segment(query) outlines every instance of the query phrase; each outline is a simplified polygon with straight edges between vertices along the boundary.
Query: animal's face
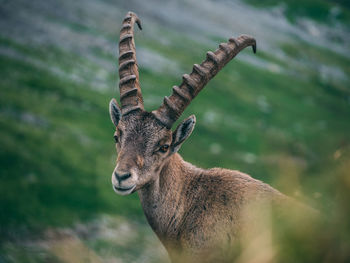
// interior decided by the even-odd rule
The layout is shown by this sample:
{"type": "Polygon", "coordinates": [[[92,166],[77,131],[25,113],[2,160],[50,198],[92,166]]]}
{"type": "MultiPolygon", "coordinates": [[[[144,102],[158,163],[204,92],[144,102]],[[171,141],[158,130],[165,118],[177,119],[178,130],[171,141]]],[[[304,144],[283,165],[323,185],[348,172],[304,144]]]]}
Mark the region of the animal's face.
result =
{"type": "Polygon", "coordinates": [[[112,182],[115,192],[122,195],[126,195],[138,190],[147,184],[155,180],[168,158],[180,148],[180,146],[193,130],[196,117],[192,116],[179,125],[177,129],[174,133],[157,120],[152,113],[139,110],[128,114],[126,116],[122,116],[118,106],[113,99],[110,104],[110,112],[112,121],[116,127],[114,137],[118,154],[116,166],[112,174],[112,182]]]}

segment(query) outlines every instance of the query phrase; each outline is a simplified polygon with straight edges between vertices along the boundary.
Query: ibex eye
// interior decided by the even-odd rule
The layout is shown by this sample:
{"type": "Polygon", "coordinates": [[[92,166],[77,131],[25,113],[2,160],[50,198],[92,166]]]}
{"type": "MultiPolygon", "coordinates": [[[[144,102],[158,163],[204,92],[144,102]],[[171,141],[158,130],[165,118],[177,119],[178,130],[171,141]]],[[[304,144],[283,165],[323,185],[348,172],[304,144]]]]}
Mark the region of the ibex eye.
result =
{"type": "Polygon", "coordinates": [[[164,153],[168,150],[169,146],[170,145],[162,145],[159,149],[159,151],[164,153]]]}
{"type": "Polygon", "coordinates": [[[114,135],[115,144],[116,143],[118,143],[118,136],[114,135]]]}

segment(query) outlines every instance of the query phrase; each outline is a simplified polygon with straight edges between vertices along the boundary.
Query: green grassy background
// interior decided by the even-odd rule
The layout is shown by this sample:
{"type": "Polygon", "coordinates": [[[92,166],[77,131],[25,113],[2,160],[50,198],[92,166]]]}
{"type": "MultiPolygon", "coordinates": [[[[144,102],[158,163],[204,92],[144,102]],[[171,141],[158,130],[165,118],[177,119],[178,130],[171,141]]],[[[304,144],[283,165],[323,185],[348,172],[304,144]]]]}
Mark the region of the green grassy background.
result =
{"type": "MultiPolygon", "coordinates": [[[[47,229],[73,229],[82,242],[104,260],[106,255],[120,258],[121,262],[143,262],[139,255],[150,240],[160,246],[147,225],[136,194],[125,197],[115,195],[111,188],[110,179],[116,156],[113,140],[113,127],[108,116],[108,102],[113,97],[118,97],[116,67],[105,69],[98,78],[106,88],[99,89],[91,72],[101,73],[101,64],[80,53],[51,44],[37,45],[4,35],[0,39],[0,155],[0,262],[60,262],[65,261],[53,252],[38,244],[38,240],[45,242],[47,229]],[[93,230],[93,223],[106,216],[115,219],[117,223],[107,223],[113,229],[128,221],[137,231],[128,246],[100,237],[79,235],[77,223],[93,230]]],[[[194,113],[197,117],[196,129],[180,151],[185,160],[206,168],[217,166],[240,170],[268,183],[282,192],[317,208],[329,216],[323,249],[329,250],[329,254],[316,252],[314,258],[299,254],[305,247],[299,248],[293,240],[287,240],[285,244],[295,244],[285,253],[291,261],[315,262],[315,257],[331,263],[324,255],[338,254],[334,262],[345,262],[349,254],[350,128],[350,58],[338,52],[296,38],[295,43],[281,42],[278,46],[284,55],[283,59],[267,49],[259,50],[255,58],[265,63],[263,68],[242,58],[229,63],[188,107],[183,117],[194,113]],[[339,78],[322,74],[322,65],[344,73],[339,78]]],[[[202,61],[207,50],[215,50],[218,43],[227,39],[213,35],[213,44],[170,31],[165,24],[156,27],[166,44],[138,32],[136,38],[137,46],[151,51],[176,63],[180,72],[190,72],[193,64],[202,61]]],[[[140,63],[140,77],[147,109],[151,110],[160,105],[162,97],[170,93],[170,88],[181,81],[181,75],[165,70],[160,72],[140,63]]],[[[300,16],[327,24],[332,22],[324,19],[335,4],[343,11],[338,22],[348,26],[349,9],[346,2],[319,1],[301,1],[296,8],[294,1],[284,1],[288,18],[293,24],[300,16]]],[[[86,51],[115,64],[117,55],[112,55],[101,46],[86,51]]],[[[102,34],[87,26],[69,24],[70,31],[78,33],[84,32],[90,35],[102,34]]],[[[104,38],[115,46],[122,15],[115,26],[115,34],[105,33],[104,38]]],[[[278,1],[259,2],[248,1],[253,4],[251,8],[272,8],[278,1]]],[[[145,262],[157,262],[165,257],[151,254],[145,262]]],[[[250,56],[251,50],[245,50],[240,55],[250,56]]]]}

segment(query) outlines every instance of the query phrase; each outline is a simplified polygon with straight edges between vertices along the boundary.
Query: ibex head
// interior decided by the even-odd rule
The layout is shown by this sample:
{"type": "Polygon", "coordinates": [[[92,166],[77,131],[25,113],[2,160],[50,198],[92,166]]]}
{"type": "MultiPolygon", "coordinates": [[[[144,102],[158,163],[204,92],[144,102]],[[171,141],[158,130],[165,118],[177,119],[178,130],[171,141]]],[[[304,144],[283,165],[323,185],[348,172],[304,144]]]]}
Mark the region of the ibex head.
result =
{"type": "Polygon", "coordinates": [[[236,39],[231,38],[228,43],[220,44],[219,49],[214,52],[208,52],[206,60],[199,65],[195,63],[192,73],[183,75],[183,81],[180,86],[174,86],[171,97],[165,97],[161,106],[156,110],[149,113],[144,110],[142,95],[140,87],[133,32],[135,22],[141,27],[141,23],[136,14],[129,12],[124,20],[120,35],[119,48],[119,84],[121,108],[113,98],[110,104],[110,113],[112,121],[117,128],[114,136],[118,153],[117,164],[112,175],[112,182],[115,192],[124,195],[129,194],[145,186],[157,176],[168,158],[173,154],[177,152],[182,144],[192,132],[196,121],[194,114],[185,120],[172,132],[171,127],[189,104],[209,81],[234,57],[243,49],[248,46],[252,46],[255,53],[256,46],[255,41],[252,37],[244,35],[236,39]]]}

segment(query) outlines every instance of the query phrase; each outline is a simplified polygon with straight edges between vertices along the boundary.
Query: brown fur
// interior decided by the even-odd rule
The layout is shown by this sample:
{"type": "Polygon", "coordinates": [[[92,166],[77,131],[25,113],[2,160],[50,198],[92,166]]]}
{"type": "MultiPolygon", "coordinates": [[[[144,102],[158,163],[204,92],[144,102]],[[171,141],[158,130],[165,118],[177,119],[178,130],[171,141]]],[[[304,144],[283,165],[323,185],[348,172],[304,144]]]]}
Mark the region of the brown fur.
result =
{"type": "Polygon", "coordinates": [[[138,191],[147,220],[153,229],[167,249],[173,259],[184,258],[194,261],[197,257],[199,262],[204,260],[203,255],[207,258],[208,254],[212,255],[214,248],[220,246],[232,247],[237,240],[244,224],[241,217],[241,210],[253,200],[261,199],[281,201],[287,198],[273,188],[238,171],[234,171],[218,168],[207,170],[200,169],[184,161],[179,154],[174,154],[167,161],[157,178],[146,187],[138,191]]]}
{"type": "Polygon", "coordinates": [[[252,225],[263,210],[266,204],[278,207],[292,205],[293,201],[268,185],[241,172],[219,168],[204,170],[184,161],[178,153],[172,151],[175,137],[171,130],[165,127],[151,114],[141,110],[123,117],[117,125],[118,135],[122,130],[122,136],[116,146],[119,152],[117,165],[115,170],[119,175],[131,171],[131,177],[118,183],[112,174],[113,185],[125,187],[136,185],[133,192],[137,191],[146,217],[150,225],[168,251],[170,256],[174,262],[203,262],[221,259],[222,255],[217,255],[214,251],[222,252],[222,248],[232,248],[240,239],[241,234],[246,230],[251,230],[252,225]],[[247,216],[245,211],[252,204],[257,204],[262,211],[247,216]],[[159,143],[171,145],[166,153],[155,152],[159,147],[159,143]]]}

